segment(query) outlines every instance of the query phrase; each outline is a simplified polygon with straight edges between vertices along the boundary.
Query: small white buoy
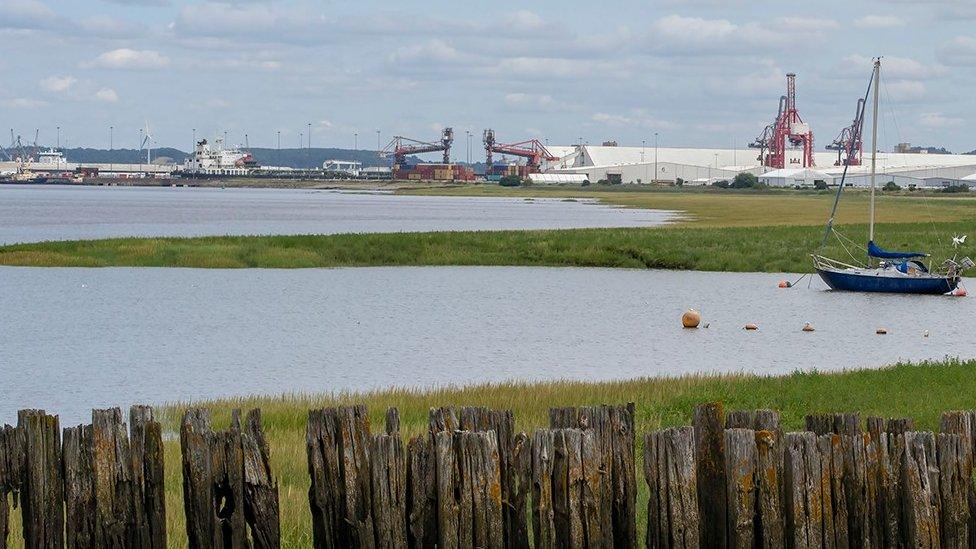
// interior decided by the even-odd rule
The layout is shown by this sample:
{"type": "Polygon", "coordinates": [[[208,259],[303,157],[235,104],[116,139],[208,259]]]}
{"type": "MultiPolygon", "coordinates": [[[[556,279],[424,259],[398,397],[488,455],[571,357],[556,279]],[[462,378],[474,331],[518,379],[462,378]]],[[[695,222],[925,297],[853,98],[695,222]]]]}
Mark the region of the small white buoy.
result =
{"type": "Polygon", "coordinates": [[[682,318],[682,324],[684,328],[696,328],[699,326],[701,319],[701,315],[696,309],[690,309],[683,313],[682,318]]]}

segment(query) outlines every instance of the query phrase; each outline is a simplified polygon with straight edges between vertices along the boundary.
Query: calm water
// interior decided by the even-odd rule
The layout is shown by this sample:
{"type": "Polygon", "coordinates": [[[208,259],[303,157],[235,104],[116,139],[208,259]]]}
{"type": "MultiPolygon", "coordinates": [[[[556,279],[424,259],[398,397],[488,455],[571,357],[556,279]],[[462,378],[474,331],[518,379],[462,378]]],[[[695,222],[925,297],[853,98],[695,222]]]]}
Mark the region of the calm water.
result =
{"type": "Polygon", "coordinates": [[[882,365],[896,360],[976,356],[976,336],[971,329],[976,300],[968,298],[847,294],[823,291],[820,282],[784,291],[775,287],[782,275],[556,268],[478,268],[474,267],[275,270],[110,269],[52,269],[0,268],[0,368],[4,369],[0,421],[14,422],[16,409],[31,406],[59,412],[66,423],[85,420],[91,407],[252,393],[312,392],[523,379],[567,378],[593,380],[703,372],[745,371],[767,373],[882,365]],[[681,330],[679,320],[683,309],[699,307],[709,329],[681,330]],[[758,333],[741,330],[748,321],[760,324],[758,333]],[[813,322],[817,332],[799,332],[804,322],[813,322]],[[873,334],[880,325],[890,330],[886,337],[873,334]]]}
{"type": "Polygon", "coordinates": [[[572,202],[559,199],[540,199],[395,196],[390,194],[356,194],[322,190],[272,189],[226,189],[147,187],[102,187],[22,185],[0,185],[0,244],[22,242],[137,236],[177,236],[386,232],[411,231],[538,229],[605,227],[627,227],[660,225],[675,217],[673,212],[608,207],[589,201],[572,202]]]}

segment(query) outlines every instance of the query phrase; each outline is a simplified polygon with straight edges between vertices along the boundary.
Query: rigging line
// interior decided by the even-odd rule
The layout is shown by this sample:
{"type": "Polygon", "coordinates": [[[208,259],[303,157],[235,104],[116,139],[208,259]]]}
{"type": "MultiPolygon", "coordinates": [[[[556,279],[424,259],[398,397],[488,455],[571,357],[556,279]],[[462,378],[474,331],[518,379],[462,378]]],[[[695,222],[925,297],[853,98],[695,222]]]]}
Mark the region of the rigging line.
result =
{"type": "MultiPolygon", "coordinates": [[[[850,257],[853,262],[860,266],[864,266],[854,255],[847,247],[842,240],[838,236],[838,241],[841,245],[844,250],[850,257]]],[[[837,234],[835,231],[834,233],[835,237],[837,234]]]]}
{"type": "MultiPolygon", "coordinates": [[[[874,72],[875,68],[864,95],[864,101],[859,104],[859,112],[857,113],[854,131],[848,145],[847,158],[852,158],[854,143],[858,142],[861,138],[864,116],[867,103],[874,81],[874,72]]],[[[850,162],[845,162],[842,178],[840,182],[822,240],[818,251],[823,249],[832,230],[839,202],[845,184],[850,162]]]]}
{"type": "Polygon", "coordinates": [[[902,136],[898,122],[898,117],[895,112],[894,107],[894,102],[891,98],[891,94],[887,85],[887,77],[882,73],[881,78],[882,88],[885,98],[886,105],[890,113],[891,119],[895,128],[895,134],[898,143],[902,142],[902,136]]]}

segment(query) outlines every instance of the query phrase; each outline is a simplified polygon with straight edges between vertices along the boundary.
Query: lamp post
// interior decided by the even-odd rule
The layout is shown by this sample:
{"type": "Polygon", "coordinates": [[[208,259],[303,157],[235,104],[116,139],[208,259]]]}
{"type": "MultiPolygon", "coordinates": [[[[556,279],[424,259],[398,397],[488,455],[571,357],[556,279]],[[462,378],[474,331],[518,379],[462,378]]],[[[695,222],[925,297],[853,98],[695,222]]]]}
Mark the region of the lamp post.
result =
{"type": "Polygon", "coordinates": [[[354,150],[358,150],[358,133],[354,133],[354,150]]]}
{"type": "Polygon", "coordinates": [[[377,152],[381,152],[381,144],[380,146],[381,140],[381,134],[380,130],[375,130],[377,137],[377,152]]]}
{"type": "Polygon", "coordinates": [[[281,132],[282,131],[278,130],[276,132],[277,136],[276,149],[276,162],[279,166],[281,165],[280,158],[280,136],[281,132]]]}
{"type": "MultiPolygon", "coordinates": [[[[114,125],[110,125],[110,152],[113,150],[114,140],[114,125]]],[[[110,153],[110,171],[110,172],[114,171],[114,159],[110,153]]]]}
{"type": "Polygon", "coordinates": [[[654,160],[654,176],[653,180],[656,181],[658,178],[658,132],[654,132],[654,145],[655,149],[654,160]]]}
{"type": "Polygon", "coordinates": [[[57,149],[60,150],[60,126],[57,126],[57,149]]]}
{"type": "Polygon", "coordinates": [[[191,151],[195,150],[196,144],[195,134],[196,130],[195,128],[192,128],[192,136],[191,151]]]}
{"type": "Polygon", "coordinates": [[[646,185],[648,183],[647,176],[647,167],[645,161],[645,154],[646,140],[642,138],[641,144],[642,142],[640,157],[640,162],[642,166],[644,174],[643,181],[646,185]]]}
{"type": "Polygon", "coordinates": [[[469,130],[466,130],[466,161],[470,166],[471,160],[471,144],[470,139],[471,135],[469,130]]]}
{"type": "Polygon", "coordinates": [[[311,123],[307,123],[308,131],[307,136],[308,144],[308,148],[310,151],[311,147],[311,123]]]}

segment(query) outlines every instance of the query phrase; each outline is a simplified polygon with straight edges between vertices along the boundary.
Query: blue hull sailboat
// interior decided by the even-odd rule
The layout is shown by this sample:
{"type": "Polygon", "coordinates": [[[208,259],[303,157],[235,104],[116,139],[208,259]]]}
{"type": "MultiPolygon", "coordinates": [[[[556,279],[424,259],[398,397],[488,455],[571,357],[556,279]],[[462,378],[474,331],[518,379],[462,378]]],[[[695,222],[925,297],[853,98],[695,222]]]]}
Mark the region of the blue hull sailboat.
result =
{"type": "MultiPolygon", "coordinates": [[[[883,249],[874,242],[875,214],[875,185],[877,150],[878,89],[881,63],[880,58],[875,60],[871,81],[863,100],[858,102],[858,110],[851,131],[852,137],[848,143],[848,159],[853,157],[855,144],[860,142],[867,99],[873,89],[873,115],[869,236],[867,248],[867,264],[855,265],[826,257],[817,253],[811,254],[815,269],[826,284],[833,290],[914,294],[943,294],[954,291],[959,284],[961,273],[966,269],[974,266],[973,261],[967,257],[957,262],[956,258],[949,259],[936,269],[931,269],[922,262],[924,258],[929,257],[927,253],[891,251],[883,249]]],[[[845,185],[849,162],[845,162],[844,170],[820,248],[825,246],[830,235],[836,233],[833,224],[840,198],[845,185]]],[[[957,249],[965,240],[965,236],[952,238],[957,249]]],[[[851,262],[860,263],[851,253],[851,262]]]]}

